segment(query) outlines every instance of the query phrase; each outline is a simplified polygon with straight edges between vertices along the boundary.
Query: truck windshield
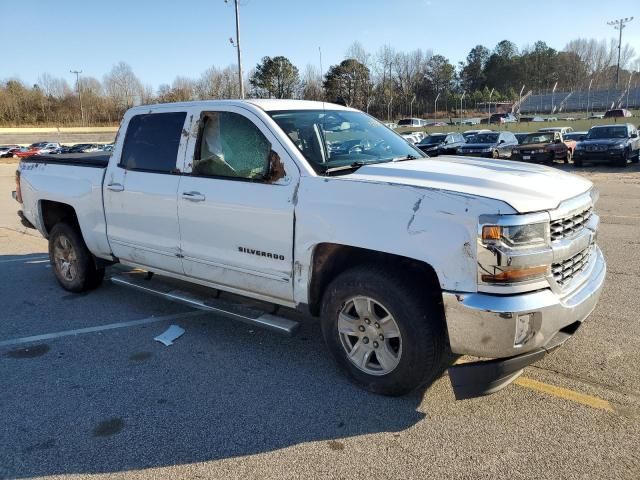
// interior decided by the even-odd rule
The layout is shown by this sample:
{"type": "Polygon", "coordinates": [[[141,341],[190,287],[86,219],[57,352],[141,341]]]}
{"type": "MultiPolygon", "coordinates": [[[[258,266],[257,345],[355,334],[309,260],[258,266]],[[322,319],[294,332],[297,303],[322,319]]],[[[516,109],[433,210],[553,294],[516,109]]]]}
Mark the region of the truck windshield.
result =
{"type": "Polygon", "coordinates": [[[592,128],[587,135],[586,139],[598,139],[621,138],[627,138],[627,127],[623,126],[622,127],[616,126],[612,127],[600,127],[592,128]]]}
{"type": "Polygon", "coordinates": [[[305,110],[293,111],[269,111],[270,116],[287,135],[317,172],[321,173],[330,168],[357,164],[362,165],[387,161],[403,158],[418,158],[427,157],[420,150],[412,146],[404,139],[373,118],[361,112],[333,110],[305,110]]]}

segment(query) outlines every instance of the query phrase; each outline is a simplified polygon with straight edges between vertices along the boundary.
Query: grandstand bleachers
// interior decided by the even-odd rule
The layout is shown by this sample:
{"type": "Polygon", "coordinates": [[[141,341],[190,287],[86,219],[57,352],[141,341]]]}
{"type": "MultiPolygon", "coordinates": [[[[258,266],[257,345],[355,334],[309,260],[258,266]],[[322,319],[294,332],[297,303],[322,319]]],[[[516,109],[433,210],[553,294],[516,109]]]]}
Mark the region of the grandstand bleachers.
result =
{"type": "Polygon", "coordinates": [[[612,108],[640,108],[640,87],[631,87],[628,93],[626,88],[616,88],[592,90],[590,94],[586,91],[557,91],[553,93],[533,94],[524,99],[520,108],[520,113],[542,113],[580,111],[597,111],[602,112],[612,108]]]}

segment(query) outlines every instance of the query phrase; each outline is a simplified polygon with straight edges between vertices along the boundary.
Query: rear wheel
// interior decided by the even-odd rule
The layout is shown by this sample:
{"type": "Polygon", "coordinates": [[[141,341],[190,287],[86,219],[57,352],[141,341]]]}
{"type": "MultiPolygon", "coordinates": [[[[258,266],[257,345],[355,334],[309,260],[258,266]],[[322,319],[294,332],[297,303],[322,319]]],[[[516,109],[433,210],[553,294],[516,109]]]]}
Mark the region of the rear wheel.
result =
{"type": "Polygon", "coordinates": [[[494,159],[498,159],[499,158],[499,154],[498,150],[493,150],[492,154],[492,158],[494,159]]]}
{"type": "Polygon", "coordinates": [[[322,308],[322,327],[323,335],[336,362],[354,383],[372,392],[393,396],[405,394],[434,378],[439,370],[445,342],[443,324],[439,308],[435,301],[430,301],[399,273],[386,271],[375,267],[363,266],[342,273],[327,287],[322,308]]]}
{"type": "Polygon", "coordinates": [[[98,287],[104,278],[105,270],[96,266],[94,259],[77,229],[67,223],[58,223],[53,227],[49,236],[49,253],[50,261],[57,279],[61,286],[65,289],[72,292],[82,292],[98,287]]]}

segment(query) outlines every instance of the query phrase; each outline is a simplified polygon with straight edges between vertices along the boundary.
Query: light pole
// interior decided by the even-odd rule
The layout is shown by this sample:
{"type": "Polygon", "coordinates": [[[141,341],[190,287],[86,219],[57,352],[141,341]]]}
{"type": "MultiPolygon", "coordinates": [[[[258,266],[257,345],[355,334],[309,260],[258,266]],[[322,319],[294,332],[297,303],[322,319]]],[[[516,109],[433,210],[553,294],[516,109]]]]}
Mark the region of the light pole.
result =
{"type": "Polygon", "coordinates": [[[626,107],[628,110],[629,106],[629,94],[631,83],[632,77],[634,72],[632,71],[631,70],[629,77],[627,88],[626,103],[626,107]]]}
{"type": "Polygon", "coordinates": [[[616,88],[619,83],[619,73],[620,67],[621,49],[622,31],[626,26],[626,24],[632,21],[635,17],[629,17],[611,21],[607,22],[607,25],[612,26],[614,29],[619,30],[618,58],[617,62],[616,77],[616,88]]]}
{"type": "Polygon", "coordinates": [[[524,83],[520,91],[519,96],[518,108],[518,112],[520,112],[522,100],[522,94],[525,88],[525,87],[524,83]]]}
{"type": "Polygon", "coordinates": [[[495,89],[493,87],[491,91],[490,90],[489,100],[488,111],[489,115],[488,124],[492,123],[491,122],[491,99],[495,89]]]}
{"type": "Polygon", "coordinates": [[[437,119],[437,103],[440,96],[440,92],[439,92],[436,97],[434,103],[434,119],[437,119]]]}
{"type": "Polygon", "coordinates": [[[413,95],[413,96],[410,103],[410,116],[412,119],[413,115],[412,113],[413,111],[413,104],[416,98],[416,95],[413,95]]]}
{"type": "Polygon", "coordinates": [[[388,113],[387,117],[390,123],[391,119],[391,110],[392,98],[391,96],[387,105],[387,113],[388,113]]]}
{"type": "Polygon", "coordinates": [[[83,127],[85,123],[84,120],[84,112],[82,102],[81,90],[81,86],[79,82],[79,77],[82,72],[82,70],[70,70],[70,74],[71,73],[76,75],[76,88],[78,93],[79,99],[80,108],[81,116],[81,124],[83,127]]]}
{"type": "MultiPolygon", "coordinates": [[[[245,98],[241,57],[240,34],[239,5],[239,0],[234,0],[235,8],[236,32],[236,37],[235,44],[232,38],[229,39],[231,44],[236,47],[237,51],[238,69],[240,96],[241,100],[245,98]]],[[[225,0],[225,4],[229,2],[229,0],[225,0]]]]}
{"type": "Polygon", "coordinates": [[[588,87],[587,110],[586,114],[588,118],[589,115],[590,103],[590,91],[592,86],[593,78],[591,78],[588,87]]]}
{"type": "Polygon", "coordinates": [[[463,91],[460,101],[461,102],[460,119],[460,124],[462,123],[463,113],[463,101],[466,94],[466,91],[463,91]]]}
{"type": "Polygon", "coordinates": [[[556,82],[552,90],[552,101],[551,110],[551,114],[554,114],[555,112],[555,93],[558,83],[559,82],[556,82]]]}

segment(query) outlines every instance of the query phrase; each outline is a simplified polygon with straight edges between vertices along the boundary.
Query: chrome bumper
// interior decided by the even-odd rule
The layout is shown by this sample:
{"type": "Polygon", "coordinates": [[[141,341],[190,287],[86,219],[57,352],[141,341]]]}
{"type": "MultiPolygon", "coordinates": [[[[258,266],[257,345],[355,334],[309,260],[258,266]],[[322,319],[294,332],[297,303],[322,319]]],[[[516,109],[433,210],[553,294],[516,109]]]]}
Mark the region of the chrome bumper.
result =
{"type": "Polygon", "coordinates": [[[518,356],[546,346],[564,328],[574,323],[584,321],[595,308],[602,289],[606,272],[606,264],[600,249],[596,245],[590,267],[584,273],[584,281],[565,293],[555,293],[548,289],[530,293],[505,296],[477,293],[443,292],[443,296],[450,346],[453,353],[489,358],[502,358],[518,356]],[[515,346],[516,326],[519,316],[530,315],[531,334],[523,344],[515,346]]]}

